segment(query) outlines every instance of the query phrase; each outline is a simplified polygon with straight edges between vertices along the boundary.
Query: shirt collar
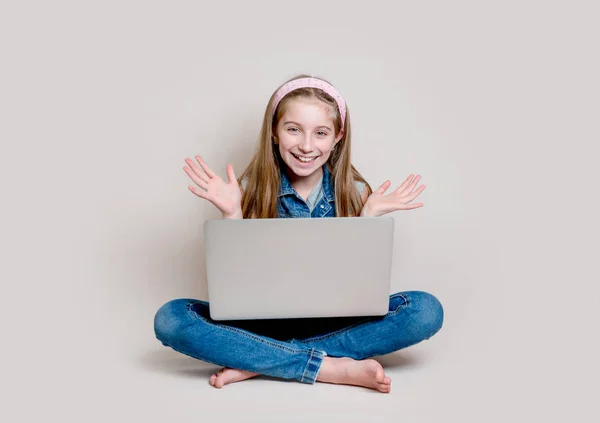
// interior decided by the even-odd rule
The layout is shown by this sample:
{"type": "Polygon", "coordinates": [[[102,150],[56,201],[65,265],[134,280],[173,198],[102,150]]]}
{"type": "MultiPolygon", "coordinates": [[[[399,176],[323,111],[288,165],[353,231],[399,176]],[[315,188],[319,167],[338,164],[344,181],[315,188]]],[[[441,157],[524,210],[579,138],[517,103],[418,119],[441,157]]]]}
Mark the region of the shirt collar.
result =
{"type": "MultiPolygon", "coordinates": [[[[323,165],[322,186],[325,198],[330,202],[335,200],[332,186],[331,175],[327,165],[323,165]]],[[[295,192],[287,175],[284,169],[285,164],[280,164],[281,184],[280,190],[279,197],[286,195],[292,194],[295,192]]]]}

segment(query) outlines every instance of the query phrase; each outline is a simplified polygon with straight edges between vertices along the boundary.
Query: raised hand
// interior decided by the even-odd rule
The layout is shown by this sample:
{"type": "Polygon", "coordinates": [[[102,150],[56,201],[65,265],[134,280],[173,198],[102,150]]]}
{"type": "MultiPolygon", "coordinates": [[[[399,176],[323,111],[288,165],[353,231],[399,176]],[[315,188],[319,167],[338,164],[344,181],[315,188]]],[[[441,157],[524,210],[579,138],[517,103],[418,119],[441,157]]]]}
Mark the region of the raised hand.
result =
{"type": "Polygon", "coordinates": [[[376,190],[369,196],[361,212],[361,216],[380,216],[384,214],[400,210],[411,210],[417,208],[422,207],[423,203],[409,204],[427,187],[422,184],[419,188],[415,189],[420,179],[420,175],[416,175],[411,174],[395,191],[387,195],[383,195],[391,185],[390,180],[386,181],[376,190]]]}
{"type": "Polygon", "coordinates": [[[184,159],[188,166],[184,166],[184,170],[197,186],[189,185],[188,189],[197,196],[209,201],[222,212],[224,218],[242,218],[241,203],[242,194],[234,173],[233,167],[230,163],[226,167],[228,181],[225,181],[213,172],[200,156],[196,155],[195,157],[198,162],[199,166],[194,163],[190,158],[184,159]]]}

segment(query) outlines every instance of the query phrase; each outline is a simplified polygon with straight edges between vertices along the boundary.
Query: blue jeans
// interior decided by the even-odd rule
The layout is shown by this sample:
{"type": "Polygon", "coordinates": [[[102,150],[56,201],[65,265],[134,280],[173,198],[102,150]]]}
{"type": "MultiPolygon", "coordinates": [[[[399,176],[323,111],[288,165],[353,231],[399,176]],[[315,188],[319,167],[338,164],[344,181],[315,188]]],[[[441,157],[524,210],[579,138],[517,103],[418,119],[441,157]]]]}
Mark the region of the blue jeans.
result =
{"type": "Polygon", "coordinates": [[[439,331],[443,322],[443,308],[435,297],[425,292],[411,291],[397,293],[390,296],[389,311],[385,316],[371,317],[357,317],[216,321],[209,318],[209,304],[204,301],[189,299],[178,299],[167,302],[156,313],[154,323],[156,337],[164,344],[183,354],[214,364],[284,379],[292,379],[311,384],[315,382],[324,356],[339,357],[348,357],[359,360],[374,356],[387,354],[418,343],[429,338],[439,331]]]}

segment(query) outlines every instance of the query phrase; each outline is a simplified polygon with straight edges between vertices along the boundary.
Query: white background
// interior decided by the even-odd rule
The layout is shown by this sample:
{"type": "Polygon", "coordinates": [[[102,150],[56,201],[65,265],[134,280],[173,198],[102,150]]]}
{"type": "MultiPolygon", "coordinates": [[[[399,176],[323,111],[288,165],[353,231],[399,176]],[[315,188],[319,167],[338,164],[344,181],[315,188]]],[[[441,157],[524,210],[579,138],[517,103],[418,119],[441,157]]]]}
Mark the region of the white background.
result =
{"type": "Polygon", "coordinates": [[[3,2],[0,8],[0,109],[2,228],[2,349],[3,421],[168,421],[332,421],[373,421],[380,418],[411,422],[597,421],[600,298],[598,262],[598,163],[600,83],[598,3],[574,1],[330,2],[268,2],[128,1],[3,2]],[[410,173],[420,173],[428,187],[419,198],[426,205],[419,210],[397,213],[393,290],[425,290],[437,296],[445,307],[444,329],[426,343],[381,358],[393,382],[390,396],[354,387],[297,383],[258,378],[215,390],[206,381],[216,367],[176,354],[153,338],[153,313],[168,300],[181,297],[206,298],[201,225],[217,211],[188,191],[183,159],[200,153],[222,177],[229,162],[240,175],[256,144],[264,109],[275,87],[300,72],[331,80],[347,99],[353,126],[353,163],[375,188],[388,178],[396,187],[410,173]]]}

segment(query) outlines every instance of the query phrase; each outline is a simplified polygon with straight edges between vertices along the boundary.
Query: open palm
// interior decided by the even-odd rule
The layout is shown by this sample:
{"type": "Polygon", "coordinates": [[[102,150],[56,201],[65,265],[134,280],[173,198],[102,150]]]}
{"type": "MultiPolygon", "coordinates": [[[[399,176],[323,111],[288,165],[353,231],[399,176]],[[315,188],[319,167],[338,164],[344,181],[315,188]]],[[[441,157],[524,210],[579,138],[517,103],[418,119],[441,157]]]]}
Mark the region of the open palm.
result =
{"type": "Polygon", "coordinates": [[[426,185],[421,185],[419,188],[415,189],[420,179],[420,175],[411,175],[394,191],[386,196],[385,193],[391,185],[390,180],[386,181],[368,197],[362,212],[361,216],[378,216],[399,210],[411,210],[417,208],[422,207],[424,203],[410,203],[425,189],[426,185]]]}
{"type": "Polygon", "coordinates": [[[233,167],[230,163],[226,167],[228,181],[224,180],[213,172],[203,159],[199,155],[195,156],[199,166],[188,157],[185,161],[188,166],[184,166],[184,170],[197,186],[192,185],[188,186],[191,192],[201,198],[208,200],[220,210],[225,218],[231,217],[241,214],[241,200],[242,194],[234,173],[233,167]]]}

